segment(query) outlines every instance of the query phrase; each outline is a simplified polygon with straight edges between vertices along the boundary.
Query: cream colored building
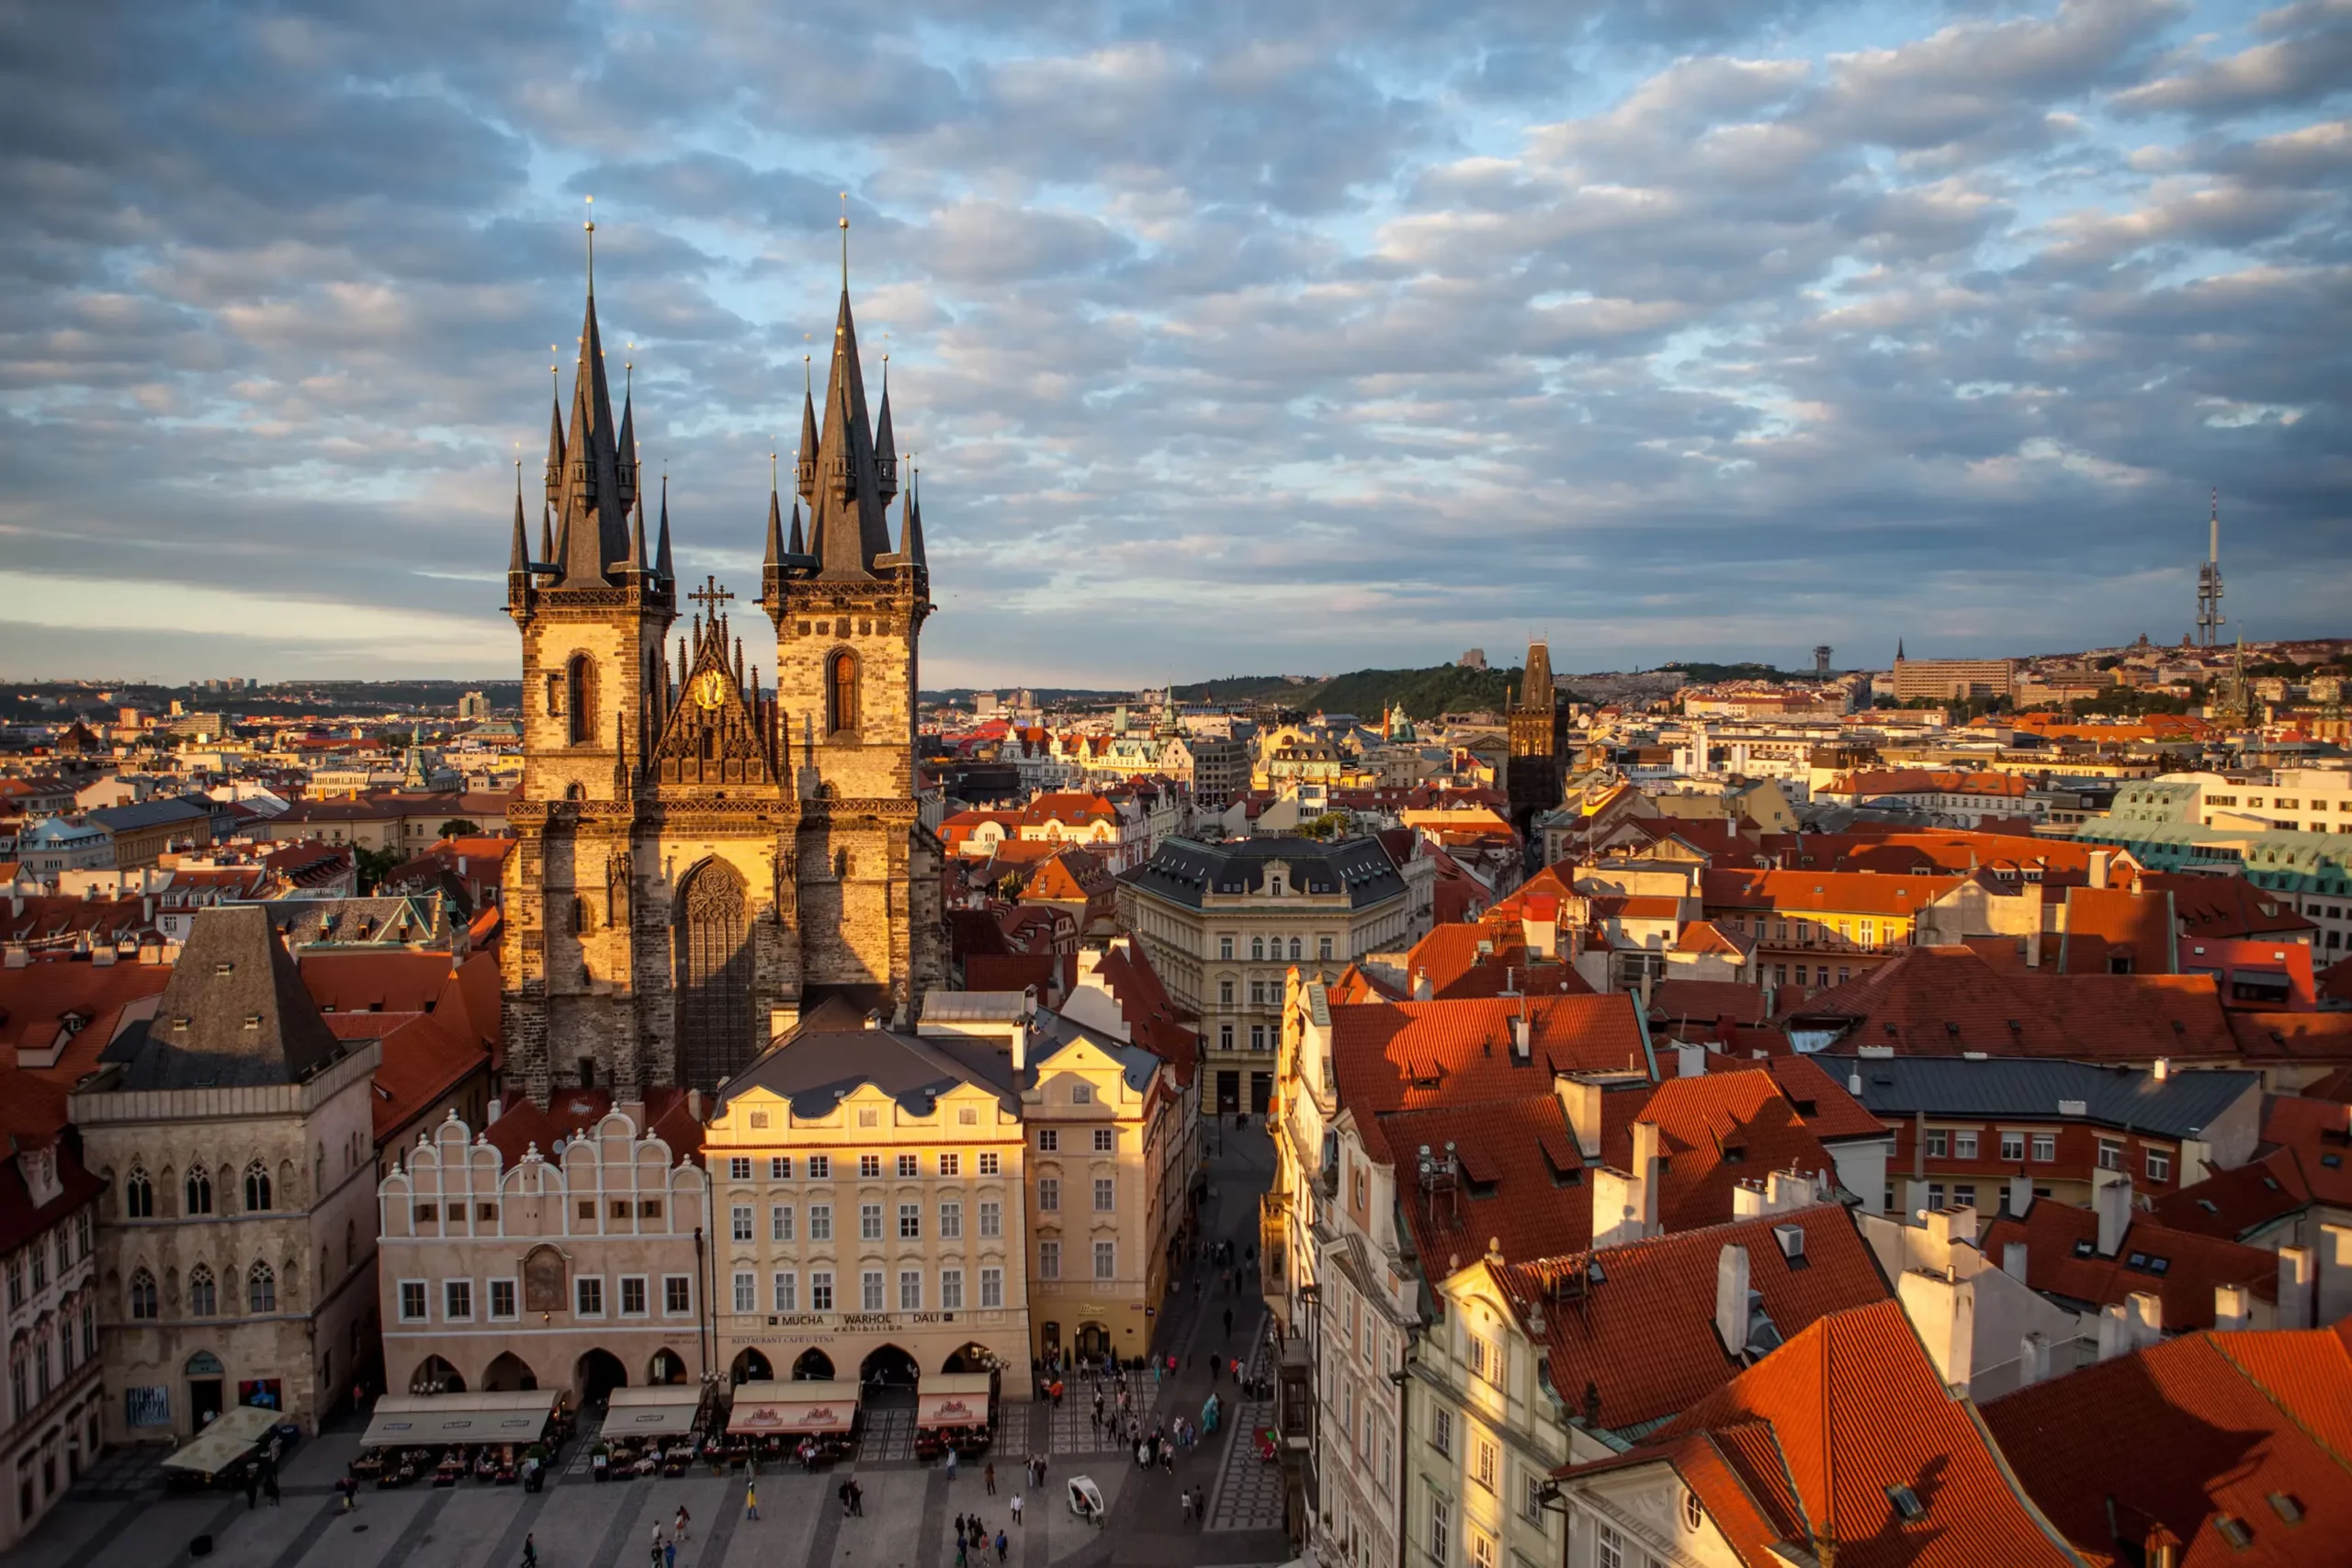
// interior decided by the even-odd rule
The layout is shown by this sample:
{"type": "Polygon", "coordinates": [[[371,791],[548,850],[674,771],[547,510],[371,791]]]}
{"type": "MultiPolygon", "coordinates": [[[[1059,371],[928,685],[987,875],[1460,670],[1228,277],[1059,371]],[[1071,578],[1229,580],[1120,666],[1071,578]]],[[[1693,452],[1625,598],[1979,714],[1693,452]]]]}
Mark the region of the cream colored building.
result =
{"type": "Polygon", "coordinates": [[[262,905],[209,908],[197,914],[176,968],[143,1035],[130,1032],[108,1047],[100,1071],[70,1096],[70,1117],[82,1133],[84,1163],[107,1183],[99,1226],[101,1328],[108,1441],[178,1439],[236,1404],[270,1404],[310,1428],[371,1365],[376,1348],[372,1116],[378,1044],[338,1041],[321,1019],[262,905]]]}
{"type": "Polygon", "coordinates": [[[1002,1394],[1026,1398],[1030,1331],[1023,1189],[1024,1147],[1012,1050],[994,1029],[939,1039],[900,1034],[832,1007],[725,1084],[717,1114],[705,1130],[711,1173],[717,1367],[732,1385],[757,1379],[911,1382],[921,1374],[1014,1368],[1002,1394]]]}
{"type": "Polygon", "coordinates": [[[703,1265],[696,1235],[707,1224],[706,1174],[695,1159],[695,1096],[673,1089],[616,1109],[602,1091],[560,1090],[544,1111],[518,1094],[480,1132],[451,1114],[405,1151],[379,1184],[380,1312],[389,1391],[406,1393],[568,1388],[582,1406],[617,1387],[695,1382],[712,1369],[703,1322],[703,1265]]]}

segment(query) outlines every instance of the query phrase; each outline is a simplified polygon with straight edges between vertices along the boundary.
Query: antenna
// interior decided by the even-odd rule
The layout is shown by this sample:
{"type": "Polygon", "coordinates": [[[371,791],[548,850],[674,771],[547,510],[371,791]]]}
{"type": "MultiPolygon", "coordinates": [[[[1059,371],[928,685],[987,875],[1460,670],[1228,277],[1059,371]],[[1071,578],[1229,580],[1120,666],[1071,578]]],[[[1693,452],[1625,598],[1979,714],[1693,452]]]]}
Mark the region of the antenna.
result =
{"type": "Polygon", "coordinates": [[[586,238],[587,276],[588,293],[593,299],[594,286],[594,236],[595,230],[593,215],[593,194],[585,197],[588,214],[584,226],[586,238]]]}
{"type": "Polygon", "coordinates": [[[842,285],[843,293],[847,292],[849,285],[849,265],[848,235],[850,221],[847,210],[848,192],[840,193],[842,209],[840,220],[842,285]]]}

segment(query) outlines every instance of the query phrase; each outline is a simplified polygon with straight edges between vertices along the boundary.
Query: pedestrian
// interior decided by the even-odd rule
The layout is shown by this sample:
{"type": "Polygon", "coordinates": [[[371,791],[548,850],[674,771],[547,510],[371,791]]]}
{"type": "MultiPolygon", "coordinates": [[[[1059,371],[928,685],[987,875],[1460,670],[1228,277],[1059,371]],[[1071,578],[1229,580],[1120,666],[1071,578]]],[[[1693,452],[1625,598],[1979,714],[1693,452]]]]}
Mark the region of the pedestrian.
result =
{"type": "Polygon", "coordinates": [[[1184,1489],[1180,1494],[1180,1503],[1183,1523],[1190,1524],[1192,1517],[1192,1496],[1189,1489],[1184,1489]]]}
{"type": "Polygon", "coordinates": [[[994,1543],[997,1559],[1000,1565],[1005,1563],[1009,1547],[1009,1539],[1005,1531],[1001,1527],[995,1535],[994,1543]]]}
{"type": "Polygon", "coordinates": [[[851,1513],[849,1488],[849,1483],[845,1478],[837,1488],[837,1496],[841,1506],[842,1515],[845,1519],[851,1513]]]}
{"type": "Polygon", "coordinates": [[[534,1536],[527,1531],[522,1552],[522,1568],[538,1568],[538,1561],[534,1536]]]}
{"type": "Polygon", "coordinates": [[[959,1542],[963,1540],[966,1534],[967,1517],[964,1514],[960,1513],[955,1517],[954,1527],[956,1538],[959,1542]]]}
{"type": "Polygon", "coordinates": [[[956,1568],[968,1568],[967,1543],[959,1534],[956,1555],[956,1568]]]}
{"type": "Polygon", "coordinates": [[[279,1506],[282,1503],[278,1476],[275,1467],[265,1470],[262,1478],[262,1486],[265,1495],[274,1506],[279,1506]]]}
{"type": "Polygon", "coordinates": [[[850,1481],[852,1510],[854,1517],[863,1517],[863,1485],[854,1478],[850,1481]]]}
{"type": "Polygon", "coordinates": [[[958,1451],[950,1446],[946,1455],[946,1474],[951,1482],[956,1477],[958,1467],[958,1451]]]}
{"type": "Polygon", "coordinates": [[[690,1517],[687,1508],[682,1504],[676,1514],[673,1532],[677,1540],[684,1542],[690,1540],[690,1517]]]}
{"type": "Polygon", "coordinates": [[[996,1474],[992,1461],[987,1464],[984,1472],[985,1489],[988,1495],[996,1495],[996,1474]]]}
{"type": "Polygon", "coordinates": [[[1231,1307],[1227,1307],[1223,1313],[1223,1320],[1225,1336],[1229,1338],[1232,1332],[1234,1314],[1231,1307]]]}
{"type": "Polygon", "coordinates": [[[244,1489],[247,1496],[249,1511],[256,1506],[260,1486],[258,1475],[252,1468],[247,1468],[244,1476],[244,1489]]]}
{"type": "Polygon", "coordinates": [[[1017,1528],[1023,1524],[1023,1498],[1022,1494],[1013,1494],[1010,1500],[1010,1508],[1013,1524],[1017,1528]]]}
{"type": "Polygon", "coordinates": [[[676,1568],[677,1550],[677,1541],[673,1538],[663,1547],[664,1568],[676,1568]]]}
{"type": "Polygon", "coordinates": [[[756,1500],[755,1479],[747,1476],[746,1497],[746,1517],[751,1520],[758,1520],[760,1517],[756,1500]]]}

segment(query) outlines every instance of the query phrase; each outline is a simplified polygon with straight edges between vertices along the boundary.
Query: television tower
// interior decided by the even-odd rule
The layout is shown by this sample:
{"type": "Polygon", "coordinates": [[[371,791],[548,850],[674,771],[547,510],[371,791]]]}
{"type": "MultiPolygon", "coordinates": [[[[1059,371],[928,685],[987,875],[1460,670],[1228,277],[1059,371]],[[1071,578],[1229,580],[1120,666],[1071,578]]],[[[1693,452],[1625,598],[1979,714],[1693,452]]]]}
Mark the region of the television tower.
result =
{"type": "Polygon", "coordinates": [[[2225,623],[2220,605],[2224,593],[2218,558],[2218,488],[2212,493],[2212,509],[2209,540],[2209,558],[2199,569],[2196,626],[2199,646],[2211,649],[2218,646],[2220,629],[2225,623]]]}

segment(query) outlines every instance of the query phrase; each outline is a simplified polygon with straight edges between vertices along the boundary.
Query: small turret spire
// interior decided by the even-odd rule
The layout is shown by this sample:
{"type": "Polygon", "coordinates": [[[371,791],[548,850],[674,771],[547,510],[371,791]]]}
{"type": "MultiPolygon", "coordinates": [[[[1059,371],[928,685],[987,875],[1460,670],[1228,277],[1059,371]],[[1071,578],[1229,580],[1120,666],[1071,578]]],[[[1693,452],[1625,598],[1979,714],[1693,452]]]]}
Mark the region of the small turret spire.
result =
{"type": "Polygon", "coordinates": [[[545,478],[548,501],[551,506],[560,502],[563,482],[565,457],[563,421],[560,387],[560,364],[550,364],[550,375],[557,387],[551,401],[551,417],[545,478]]]}
{"type": "Polygon", "coordinates": [[[902,525],[899,553],[905,561],[919,570],[927,570],[919,502],[919,468],[914,466],[910,454],[909,481],[902,509],[902,525]]]}
{"type": "Polygon", "coordinates": [[[883,355],[883,385],[875,435],[875,456],[877,491],[886,504],[899,491],[897,470],[898,467],[888,388],[889,355],[883,355]]]}
{"type": "Polygon", "coordinates": [[[540,553],[538,558],[541,562],[551,566],[559,560],[556,551],[551,508],[543,503],[540,553]]]}
{"type": "Polygon", "coordinates": [[[527,571],[528,561],[522,482],[522,461],[519,457],[514,460],[515,477],[515,498],[510,573],[527,571]]]}
{"type": "Polygon", "coordinates": [[[805,553],[805,547],[801,514],[797,500],[791,509],[787,548],[788,554],[798,555],[805,553]]]}
{"type": "Polygon", "coordinates": [[[763,569],[771,572],[781,569],[784,546],[780,498],[774,475],[775,454],[772,453],[772,486],[769,510],[767,513],[763,569]]]}
{"type": "Polygon", "coordinates": [[[638,498],[639,453],[633,428],[633,359],[625,361],[625,400],[617,443],[618,476],[624,504],[634,505],[638,498]]]}
{"type": "Polygon", "coordinates": [[[797,458],[797,493],[801,500],[814,502],[819,446],[819,430],[813,406],[813,388],[809,356],[804,354],[804,412],[799,450],[797,458]]]}
{"type": "Polygon", "coordinates": [[[633,512],[632,543],[629,564],[636,575],[640,578],[650,575],[650,559],[648,550],[646,524],[641,494],[637,498],[633,512]]]}
{"type": "Polygon", "coordinates": [[[667,512],[667,475],[664,471],[662,480],[662,499],[655,570],[666,590],[674,585],[670,524],[667,512]]]}

